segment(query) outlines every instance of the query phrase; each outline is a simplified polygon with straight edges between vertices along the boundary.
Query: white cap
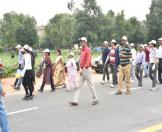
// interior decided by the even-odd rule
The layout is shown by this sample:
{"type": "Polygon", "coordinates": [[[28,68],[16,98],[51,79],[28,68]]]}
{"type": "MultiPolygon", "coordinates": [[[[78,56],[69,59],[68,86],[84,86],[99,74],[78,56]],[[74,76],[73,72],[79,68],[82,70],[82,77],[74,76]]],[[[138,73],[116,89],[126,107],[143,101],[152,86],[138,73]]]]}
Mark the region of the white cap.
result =
{"type": "Polygon", "coordinates": [[[14,48],[18,49],[21,48],[21,45],[18,45],[14,48]]]}
{"type": "Polygon", "coordinates": [[[133,47],[134,47],[134,43],[131,43],[130,46],[133,47]]]}
{"type": "Polygon", "coordinates": [[[72,52],[71,51],[69,55],[74,57],[74,53],[72,52]]]}
{"type": "Polygon", "coordinates": [[[24,45],[23,49],[24,47],[24,49],[29,50],[29,45],[25,44],[27,45],[24,45]]]}
{"type": "Polygon", "coordinates": [[[50,51],[48,48],[43,51],[45,53],[49,53],[50,51]]]}
{"type": "Polygon", "coordinates": [[[144,47],[147,47],[149,45],[145,44],[144,43],[144,47]]]}
{"type": "Polygon", "coordinates": [[[153,40],[149,43],[156,44],[156,42],[157,41],[153,40]]]}
{"type": "Polygon", "coordinates": [[[128,39],[126,38],[128,37],[124,36],[123,35],[122,40],[126,40],[125,41],[128,39]]]}
{"type": "Polygon", "coordinates": [[[138,45],[143,48],[144,48],[144,45],[142,44],[138,45]]]}
{"type": "Polygon", "coordinates": [[[158,39],[160,40],[158,41],[162,41],[162,37],[158,39]]]}
{"type": "Polygon", "coordinates": [[[2,59],[0,59],[0,64],[2,64],[2,59]]]}
{"type": "Polygon", "coordinates": [[[29,51],[33,52],[31,51],[33,51],[32,47],[29,47],[29,51]]]}
{"type": "Polygon", "coordinates": [[[114,39],[112,39],[111,43],[115,43],[116,45],[116,40],[114,39]]]}
{"type": "Polygon", "coordinates": [[[85,41],[87,44],[87,38],[86,37],[82,37],[81,36],[80,41],[85,41]]]}
{"type": "Polygon", "coordinates": [[[103,44],[108,44],[108,42],[106,41],[104,41],[103,44]]]}

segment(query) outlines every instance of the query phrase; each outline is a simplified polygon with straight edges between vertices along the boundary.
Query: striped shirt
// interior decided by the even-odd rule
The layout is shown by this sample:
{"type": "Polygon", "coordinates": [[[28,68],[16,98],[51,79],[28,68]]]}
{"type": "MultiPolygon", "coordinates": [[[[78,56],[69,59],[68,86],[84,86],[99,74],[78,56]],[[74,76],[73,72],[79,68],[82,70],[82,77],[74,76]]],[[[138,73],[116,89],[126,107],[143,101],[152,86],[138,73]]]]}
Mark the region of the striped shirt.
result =
{"type": "Polygon", "coordinates": [[[130,58],[132,58],[132,56],[131,49],[127,46],[121,46],[119,49],[119,50],[120,64],[123,65],[125,65],[130,64],[130,58]]]}

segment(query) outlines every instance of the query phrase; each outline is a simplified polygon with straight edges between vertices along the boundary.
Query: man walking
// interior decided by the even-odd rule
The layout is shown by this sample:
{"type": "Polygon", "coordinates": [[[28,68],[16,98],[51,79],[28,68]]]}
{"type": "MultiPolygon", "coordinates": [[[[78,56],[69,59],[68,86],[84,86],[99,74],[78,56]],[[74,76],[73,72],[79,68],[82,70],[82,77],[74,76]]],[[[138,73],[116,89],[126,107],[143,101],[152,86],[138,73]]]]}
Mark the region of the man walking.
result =
{"type": "Polygon", "coordinates": [[[159,84],[162,84],[162,36],[159,40],[159,43],[160,45],[158,49],[158,57],[159,61],[158,70],[158,76],[159,84]]]}
{"type": "Polygon", "coordinates": [[[132,58],[131,50],[127,44],[125,44],[129,41],[128,40],[126,36],[123,36],[121,42],[121,47],[119,49],[119,56],[120,60],[119,71],[118,88],[118,92],[115,93],[115,95],[121,95],[122,93],[122,83],[124,75],[126,78],[126,90],[127,88],[126,94],[130,94],[130,85],[131,87],[130,78],[130,67],[131,69],[130,60],[131,56],[132,58]]]}
{"type": "Polygon", "coordinates": [[[132,43],[130,44],[132,56],[133,57],[129,60],[131,60],[131,72],[130,70],[131,78],[131,82],[134,82],[135,76],[135,63],[136,55],[136,51],[134,47],[134,43],[132,43]]]}
{"type": "Polygon", "coordinates": [[[147,44],[144,45],[145,58],[144,71],[144,78],[148,77],[149,73],[149,65],[150,57],[149,56],[150,52],[149,48],[147,44]]]}
{"type": "Polygon", "coordinates": [[[82,37],[80,40],[80,43],[82,47],[81,55],[80,60],[80,66],[81,70],[80,72],[79,83],[74,95],[73,101],[69,101],[70,105],[74,106],[78,105],[78,102],[81,90],[85,81],[86,81],[91,91],[93,98],[94,102],[93,100],[92,105],[94,105],[98,104],[98,101],[96,92],[94,86],[92,82],[91,75],[91,50],[87,45],[87,41],[86,37],[82,37]]]}
{"type": "Polygon", "coordinates": [[[107,76],[107,80],[109,83],[109,78],[108,65],[108,61],[107,63],[106,59],[110,51],[108,47],[108,43],[106,40],[103,44],[102,56],[103,68],[103,78],[101,84],[104,84],[105,82],[105,76],[107,76]]]}
{"type": "Polygon", "coordinates": [[[138,87],[141,87],[142,85],[142,81],[143,71],[145,60],[145,54],[143,50],[144,46],[143,45],[139,45],[138,48],[137,54],[135,62],[136,66],[135,64],[135,74],[138,81],[138,87]]]}
{"type": "Polygon", "coordinates": [[[109,55],[109,61],[107,62],[109,62],[112,73],[112,84],[109,86],[112,88],[116,87],[114,86],[118,84],[117,79],[117,68],[120,62],[119,61],[119,48],[116,48],[116,44],[117,44],[115,39],[114,38],[111,42],[111,47],[109,55]]]}
{"type": "Polygon", "coordinates": [[[149,72],[149,76],[152,81],[152,88],[149,89],[152,91],[156,90],[157,81],[157,77],[156,73],[157,75],[158,63],[158,57],[157,59],[158,55],[158,52],[156,46],[156,42],[157,41],[153,40],[149,43],[151,43],[150,46],[150,57],[149,72]]]}

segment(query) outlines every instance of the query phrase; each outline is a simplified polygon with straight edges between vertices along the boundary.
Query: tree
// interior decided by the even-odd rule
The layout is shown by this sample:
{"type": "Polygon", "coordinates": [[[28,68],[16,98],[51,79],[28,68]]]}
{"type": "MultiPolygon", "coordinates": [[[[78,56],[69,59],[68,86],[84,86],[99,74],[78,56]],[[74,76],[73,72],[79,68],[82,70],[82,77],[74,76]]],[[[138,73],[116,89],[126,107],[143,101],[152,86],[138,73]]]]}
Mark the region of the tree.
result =
{"type": "Polygon", "coordinates": [[[19,18],[18,14],[17,14],[14,12],[9,12],[11,13],[7,13],[3,15],[3,20],[1,20],[0,26],[1,24],[0,32],[1,38],[2,36],[2,40],[1,42],[4,46],[8,47],[12,46],[11,47],[15,45],[16,43],[15,33],[17,29],[21,24],[19,20],[19,18]]]}
{"type": "Polygon", "coordinates": [[[1,45],[8,47],[16,47],[14,46],[18,43],[23,44],[28,44],[32,45],[37,43],[38,39],[37,33],[35,28],[36,24],[36,20],[32,17],[28,16],[29,15],[18,14],[15,12],[12,12],[4,14],[3,18],[0,22],[0,27],[1,45]],[[26,36],[23,36],[24,35],[26,36]],[[28,40],[30,41],[27,41],[28,40]]]}
{"type": "Polygon", "coordinates": [[[158,38],[162,36],[162,1],[160,0],[152,0],[152,3],[150,9],[150,13],[146,16],[147,18],[147,22],[146,20],[147,26],[147,36],[148,36],[147,40],[149,41],[153,39],[157,40],[158,38]]]}
{"type": "Polygon", "coordinates": [[[73,38],[74,30],[75,19],[73,15],[65,14],[60,14],[56,15],[52,18],[50,19],[48,24],[47,25],[45,30],[46,32],[46,38],[44,39],[52,39],[49,41],[53,43],[52,47],[54,48],[58,48],[63,47],[61,48],[66,48],[70,46],[72,46],[73,42],[73,38]]]}
{"type": "Polygon", "coordinates": [[[20,17],[22,17],[21,22],[21,26],[18,27],[15,34],[16,38],[16,42],[22,45],[27,44],[31,46],[33,46],[33,45],[38,43],[38,37],[37,32],[35,28],[36,24],[36,20],[32,17],[26,16],[21,15],[20,17]]]}
{"type": "Polygon", "coordinates": [[[86,36],[88,38],[88,42],[91,43],[89,44],[94,46],[97,45],[99,38],[98,40],[99,26],[101,21],[99,20],[99,16],[102,16],[102,12],[100,7],[97,5],[96,0],[84,0],[84,2],[82,8],[84,9],[77,9],[75,12],[75,17],[77,22],[75,23],[77,24],[76,27],[74,38],[76,41],[79,37],[86,36]]]}

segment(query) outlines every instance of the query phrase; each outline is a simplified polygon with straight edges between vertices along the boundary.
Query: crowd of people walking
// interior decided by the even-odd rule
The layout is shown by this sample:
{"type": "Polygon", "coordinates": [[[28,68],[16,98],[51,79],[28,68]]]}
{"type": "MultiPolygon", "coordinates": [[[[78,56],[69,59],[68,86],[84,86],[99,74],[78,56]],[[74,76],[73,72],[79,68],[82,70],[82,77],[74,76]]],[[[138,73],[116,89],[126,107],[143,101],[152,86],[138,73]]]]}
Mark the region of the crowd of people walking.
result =
{"type": "MultiPolygon", "coordinates": [[[[129,44],[128,39],[125,35],[121,39],[121,45],[117,44],[116,40],[114,38],[109,44],[107,41],[103,42],[102,48],[102,52],[103,72],[102,84],[105,84],[105,77],[107,77],[107,81],[110,82],[110,74],[108,68],[110,66],[111,72],[112,80],[109,87],[113,88],[117,86],[118,89],[115,95],[121,95],[123,92],[123,80],[126,84],[126,94],[131,94],[131,82],[132,84],[136,78],[138,82],[137,86],[142,88],[143,84],[143,78],[147,78],[149,76],[152,82],[152,86],[150,86],[150,90],[152,91],[156,90],[157,83],[162,84],[162,36],[159,40],[159,46],[155,40],[151,40],[148,44],[139,44],[137,45],[133,43],[129,44]]],[[[66,87],[67,91],[75,89],[75,93],[73,99],[68,103],[72,106],[77,106],[79,103],[79,97],[85,81],[86,81],[91,92],[93,99],[92,105],[97,105],[99,102],[95,88],[95,87],[92,81],[91,72],[91,58],[92,60],[91,50],[88,46],[88,42],[86,37],[81,37],[80,40],[81,49],[80,58],[80,67],[79,78],[77,82],[77,67],[73,52],[69,52],[67,61],[65,66],[63,59],[61,51],[59,48],[56,52],[57,56],[54,64],[51,59],[50,54],[51,54],[49,49],[45,49],[43,52],[42,60],[38,70],[36,72],[36,76],[40,77],[43,72],[43,76],[42,83],[38,91],[42,93],[46,84],[51,84],[51,92],[55,92],[55,89],[58,88],[66,87]],[[68,80],[66,84],[65,77],[65,67],[67,68],[68,80]]],[[[32,100],[34,96],[34,86],[36,81],[35,74],[35,61],[36,57],[34,53],[32,48],[27,45],[22,46],[17,44],[16,48],[18,52],[18,65],[15,82],[12,86],[16,89],[20,89],[21,83],[24,87],[25,93],[23,100],[32,100]]],[[[0,81],[0,108],[1,128],[5,132],[9,132],[7,117],[2,100],[5,94],[0,81]]],[[[1,80],[3,67],[0,59],[0,78],[1,80]]]]}
{"type": "Polygon", "coordinates": [[[128,42],[128,38],[124,35],[121,40],[121,45],[118,47],[116,42],[117,41],[113,39],[110,46],[106,40],[103,44],[102,56],[103,68],[103,79],[101,83],[104,84],[105,82],[105,75],[107,75],[107,79],[109,83],[109,76],[108,67],[112,68],[111,69],[112,77],[112,83],[109,87],[114,88],[116,84],[118,86],[118,90],[115,95],[119,95],[122,94],[122,86],[123,80],[126,80],[126,94],[130,94],[131,83],[133,83],[136,77],[138,81],[137,87],[142,87],[143,85],[142,80],[143,82],[143,78],[147,78],[149,76],[152,82],[152,86],[150,86],[150,90],[152,91],[156,90],[157,83],[162,84],[162,38],[159,38],[159,46],[155,40],[151,40],[148,44],[140,44],[136,45],[133,43],[129,44],[128,42]],[[157,78],[157,74],[158,72],[158,76],[157,78]]]}

